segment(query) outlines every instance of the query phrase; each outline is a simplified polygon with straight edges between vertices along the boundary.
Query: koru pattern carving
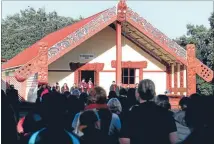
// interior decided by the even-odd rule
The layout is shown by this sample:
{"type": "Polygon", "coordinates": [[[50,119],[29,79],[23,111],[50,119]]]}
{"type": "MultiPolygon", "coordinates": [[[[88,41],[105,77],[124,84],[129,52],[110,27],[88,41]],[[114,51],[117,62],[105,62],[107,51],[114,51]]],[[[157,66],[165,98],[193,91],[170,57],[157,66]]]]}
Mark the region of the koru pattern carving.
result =
{"type": "Polygon", "coordinates": [[[139,25],[157,41],[158,41],[162,44],[165,45],[177,55],[177,56],[182,58],[182,59],[186,60],[187,58],[186,50],[179,45],[174,41],[170,39],[164,34],[156,28],[155,28],[148,22],[142,17],[141,17],[131,9],[129,7],[127,10],[126,18],[127,17],[138,24],[139,25]]]}
{"type": "Polygon", "coordinates": [[[23,66],[18,69],[15,73],[15,78],[16,76],[17,81],[22,82],[24,81],[33,74],[37,73],[41,75],[38,76],[38,82],[47,82],[48,66],[48,48],[46,43],[42,42],[41,42],[38,44],[39,48],[39,52],[37,56],[33,59],[27,63],[23,66]]]}
{"type": "Polygon", "coordinates": [[[101,28],[100,27],[100,26],[110,20],[114,17],[116,16],[116,6],[105,11],[99,15],[94,19],[90,21],[90,22],[86,24],[81,28],[75,31],[69,35],[63,40],[57,43],[48,50],[48,59],[52,59],[51,58],[57,55],[65,49],[69,48],[72,45],[76,43],[83,38],[88,35],[92,32],[96,31],[101,28]]]}
{"type": "Polygon", "coordinates": [[[122,22],[126,20],[127,6],[126,2],[124,1],[126,0],[120,0],[119,4],[118,2],[117,11],[117,20],[120,22],[122,22]]]}

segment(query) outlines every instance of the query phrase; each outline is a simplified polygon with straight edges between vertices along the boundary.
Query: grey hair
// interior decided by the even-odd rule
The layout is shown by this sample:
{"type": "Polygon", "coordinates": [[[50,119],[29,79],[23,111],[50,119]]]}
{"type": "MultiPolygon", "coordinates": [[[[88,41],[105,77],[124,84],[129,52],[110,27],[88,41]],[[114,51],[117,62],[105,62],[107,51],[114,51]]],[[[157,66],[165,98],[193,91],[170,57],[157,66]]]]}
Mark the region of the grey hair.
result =
{"type": "Polygon", "coordinates": [[[122,107],[120,101],[116,98],[111,98],[108,102],[107,104],[109,108],[112,112],[121,112],[122,111],[122,107]]]}
{"type": "Polygon", "coordinates": [[[139,95],[142,100],[149,100],[153,99],[156,94],[155,91],[155,85],[153,81],[149,79],[143,79],[145,80],[141,80],[139,83],[137,91],[138,91],[139,95]]]}

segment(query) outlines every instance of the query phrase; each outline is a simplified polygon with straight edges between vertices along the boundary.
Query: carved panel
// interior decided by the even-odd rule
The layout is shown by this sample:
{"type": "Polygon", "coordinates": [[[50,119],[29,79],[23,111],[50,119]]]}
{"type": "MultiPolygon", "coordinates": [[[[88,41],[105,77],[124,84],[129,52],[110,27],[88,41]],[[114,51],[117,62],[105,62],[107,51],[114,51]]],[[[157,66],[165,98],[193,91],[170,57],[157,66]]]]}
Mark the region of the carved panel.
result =
{"type": "Polygon", "coordinates": [[[142,17],[139,16],[139,15],[129,8],[128,7],[126,17],[127,21],[133,25],[141,31],[155,42],[163,48],[168,52],[174,56],[180,61],[184,64],[186,65],[187,64],[186,59],[187,61],[187,57],[186,50],[180,46],[174,41],[170,39],[164,34],[161,32],[156,28],[155,28],[148,22],[142,17]]]}
{"type": "Polygon", "coordinates": [[[63,40],[57,43],[49,49],[48,54],[49,63],[53,62],[55,60],[59,57],[61,56],[71,49],[71,45],[72,47],[72,48],[77,46],[79,44],[84,41],[91,36],[96,33],[103,28],[114,21],[114,17],[116,20],[116,7],[113,7],[103,12],[92,20],[86,24],[82,27],[75,31],[69,35],[63,40]]]}
{"type": "MultiPolygon", "coordinates": [[[[146,68],[147,66],[147,62],[145,61],[133,62],[135,61],[123,61],[122,64],[122,68],[146,68]]],[[[112,68],[116,68],[116,61],[114,60],[112,60],[111,63],[112,68]]]]}
{"type": "Polygon", "coordinates": [[[188,64],[187,69],[187,95],[190,96],[192,94],[196,93],[196,68],[195,53],[195,45],[191,44],[190,44],[188,45],[187,46],[187,60],[188,64]]]}
{"type": "Polygon", "coordinates": [[[195,59],[196,66],[196,70],[197,74],[207,82],[211,82],[214,76],[213,71],[201,62],[199,61],[201,60],[195,59]]]}
{"type": "Polygon", "coordinates": [[[124,1],[126,0],[120,0],[119,4],[118,2],[117,11],[117,20],[120,22],[122,22],[126,20],[127,6],[126,2],[124,1]]]}
{"type": "Polygon", "coordinates": [[[43,82],[47,82],[48,78],[48,50],[47,43],[41,42],[38,44],[39,48],[39,52],[37,56],[33,59],[21,67],[15,72],[15,76],[17,80],[17,81],[22,82],[24,81],[33,74],[37,73],[38,71],[41,75],[42,76],[38,79],[43,83],[43,82]]]}

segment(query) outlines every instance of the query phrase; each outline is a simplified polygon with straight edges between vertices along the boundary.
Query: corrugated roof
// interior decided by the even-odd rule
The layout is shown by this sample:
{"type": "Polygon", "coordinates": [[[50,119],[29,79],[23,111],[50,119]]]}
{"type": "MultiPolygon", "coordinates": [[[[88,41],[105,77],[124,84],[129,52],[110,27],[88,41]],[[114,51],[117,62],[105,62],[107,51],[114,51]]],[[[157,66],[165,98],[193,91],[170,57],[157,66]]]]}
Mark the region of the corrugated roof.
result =
{"type": "Polygon", "coordinates": [[[92,16],[75,23],[71,25],[65,27],[59,30],[49,34],[40,40],[38,41],[34,44],[24,50],[11,59],[6,63],[2,65],[2,68],[3,70],[6,69],[23,65],[31,60],[38,55],[38,51],[39,51],[38,47],[38,43],[41,42],[46,42],[48,43],[48,47],[50,48],[59,41],[60,41],[67,37],[68,35],[77,30],[90,21],[95,18],[100,14],[104,12],[104,11],[101,12],[96,14],[92,16]]]}

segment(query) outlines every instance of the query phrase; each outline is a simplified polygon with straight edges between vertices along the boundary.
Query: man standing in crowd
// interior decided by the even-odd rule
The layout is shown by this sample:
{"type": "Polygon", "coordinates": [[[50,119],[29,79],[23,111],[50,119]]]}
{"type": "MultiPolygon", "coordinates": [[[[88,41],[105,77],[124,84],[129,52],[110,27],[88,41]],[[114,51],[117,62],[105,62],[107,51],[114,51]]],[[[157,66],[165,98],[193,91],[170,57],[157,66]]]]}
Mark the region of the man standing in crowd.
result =
{"type": "Polygon", "coordinates": [[[119,88],[116,84],[115,81],[112,81],[112,83],[110,87],[110,91],[115,91],[118,97],[119,95],[119,88]]]}
{"type": "Polygon", "coordinates": [[[90,77],[87,87],[87,92],[90,93],[90,92],[94,87],[94,85],[91,78],[90,77]]]}
{"type": "Polygon", "coordinates": [[[175,144],[177,139],[176,132],[176,127],[175,122],[172,115],[165,109],[161,107],[156,105],[153,101],[150,101],[153,99],[155,95],[155,86],[153,82],[154,81],[148,80],[150,79],[145,79],[140,82],[137,90],[136,97],[140,104],[129,112],[127,116],[125,116],[124,122],[122,126],[120,139],[120,143],[123,144],[175,144]]]}

